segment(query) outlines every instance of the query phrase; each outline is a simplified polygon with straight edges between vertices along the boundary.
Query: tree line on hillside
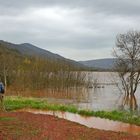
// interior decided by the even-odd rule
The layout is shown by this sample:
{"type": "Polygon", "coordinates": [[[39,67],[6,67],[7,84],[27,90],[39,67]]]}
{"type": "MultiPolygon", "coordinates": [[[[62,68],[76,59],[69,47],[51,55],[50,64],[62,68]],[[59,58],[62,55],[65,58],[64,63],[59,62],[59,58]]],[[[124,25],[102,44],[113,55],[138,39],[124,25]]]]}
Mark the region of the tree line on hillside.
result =
{"type": "Polygon", "coordinates": [[[1,79],[4,83],[6,87],[12,87],[12,89],[16,90],[20,90],[24,91],[28,89],[29,90],[53,89],[57,90],[62,89],[73,87],[77,87],[82,86],[86,84],[86,75],[81,71],[77,68],[71,64],[67,62],[58,60],[54,60],[44,59],[40,57],[32,56],[26,56],[21,54],[16,50],[11,49],[7,48],[1,44],[0,45],[0,58],[1,56],[0,63],[0,77],[1,79]]]}

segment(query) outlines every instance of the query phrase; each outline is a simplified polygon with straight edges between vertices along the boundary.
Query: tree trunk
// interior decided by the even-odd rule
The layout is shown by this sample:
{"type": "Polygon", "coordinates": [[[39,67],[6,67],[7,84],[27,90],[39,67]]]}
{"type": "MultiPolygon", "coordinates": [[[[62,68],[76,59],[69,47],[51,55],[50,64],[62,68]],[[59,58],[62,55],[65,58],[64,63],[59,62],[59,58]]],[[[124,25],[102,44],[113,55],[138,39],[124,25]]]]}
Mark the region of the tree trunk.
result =
{"type": "Polygon", "coordinates": [[[138,107],[136,99],[134,95],[131,95],[130,98],[130,108],[132,111],[137,110],[138,107]]]}

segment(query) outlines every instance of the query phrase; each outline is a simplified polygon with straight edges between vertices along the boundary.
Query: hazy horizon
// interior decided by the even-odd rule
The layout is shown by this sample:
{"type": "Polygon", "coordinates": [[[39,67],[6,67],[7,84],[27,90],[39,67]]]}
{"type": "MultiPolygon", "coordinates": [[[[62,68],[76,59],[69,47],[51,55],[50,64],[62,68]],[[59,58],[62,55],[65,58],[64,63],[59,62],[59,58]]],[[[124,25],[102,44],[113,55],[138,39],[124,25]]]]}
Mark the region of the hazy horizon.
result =
{"type": "Polygon", "coordinates": [[[10,42],[18,44],[23,43],[30,43],[36,46],[60,55],[67,58],[79,61],[88,60],[108,58],[112,58],[112,51],[115,46],[115,39],[117,34],[123,33],[132,29],[135,30],[140,30],[139,21],[140,23],[140,1],[138,0],[133,1],[129,0],[105,0],[91,0],[87,1],[83,0],[73,0],[69,1],[63,0],[42,0],[38,1],[32,0],[25,0],[21,1],[17,0],[5,1],[0,0],[1,3],[0,8],[0,23],[1,29],[0,36],[0,40],[4,40],[10,42]]]}

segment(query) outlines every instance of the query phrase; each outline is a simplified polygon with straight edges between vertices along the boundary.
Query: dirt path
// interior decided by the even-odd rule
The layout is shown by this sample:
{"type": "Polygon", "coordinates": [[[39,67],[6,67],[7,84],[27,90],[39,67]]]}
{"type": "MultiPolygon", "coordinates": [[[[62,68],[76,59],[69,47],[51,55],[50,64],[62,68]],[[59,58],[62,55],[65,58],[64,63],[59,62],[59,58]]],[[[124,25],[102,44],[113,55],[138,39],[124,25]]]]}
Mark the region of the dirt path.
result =
{"type": "Polygon", "coordinates": [[[11,113],[0,113],[0,140],[140,140],[140,136],[128,135],[130,134],[122,133],[117,133],[109,131],[103,131],[91,128],[86,127],[69,121],[52,116],[47,115],[35,114],[24,112],[16,112],[11,113]]]}

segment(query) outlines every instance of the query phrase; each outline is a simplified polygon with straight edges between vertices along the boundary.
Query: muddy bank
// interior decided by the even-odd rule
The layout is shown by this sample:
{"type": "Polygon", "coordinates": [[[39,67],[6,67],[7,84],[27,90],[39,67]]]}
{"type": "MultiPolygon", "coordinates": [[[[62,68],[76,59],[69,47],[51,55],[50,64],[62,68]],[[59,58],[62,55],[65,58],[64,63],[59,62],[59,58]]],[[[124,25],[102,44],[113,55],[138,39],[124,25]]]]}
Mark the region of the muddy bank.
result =
{"type": "Polygon", "coordinates": [[[95,117],[87,117],[76,114],[71,113],[67,112],[55,111],[46,111],[35,109],[19,109],[21,110],[17,110],[17,112],[28,112],[36,114],[42,114],[51,115],[68,120],[74,122],[78,123],[82,125],[84,125],[90,128],[94,128],[102,130],[108,130],[118,132],[124,132],[132,134],[140,135],[140,126],[138,126],[131,124],[121,122],[117,121],[113,121],[108,119],[106,119],[95,117]]]}
{"type": "Polygon", "coordinates": [[[27,112],[12,112],[10,113],[0,113],[0,139],[4,139],[6,138],[12,140],[32,140],[30,139],[37,140],[42,140],[46,139],[53,140],[89,140],[87,139],[93,140],[97,139],[104,140],[140,140],[140,137],[138,136],[133,135],[124,133],[118,133],[109,131],[105,131],[92,128],[88,128],[85,126],[80,125],[63,119],[58,118],[53,116],[40,114],[34,114],[27,112]]]}

